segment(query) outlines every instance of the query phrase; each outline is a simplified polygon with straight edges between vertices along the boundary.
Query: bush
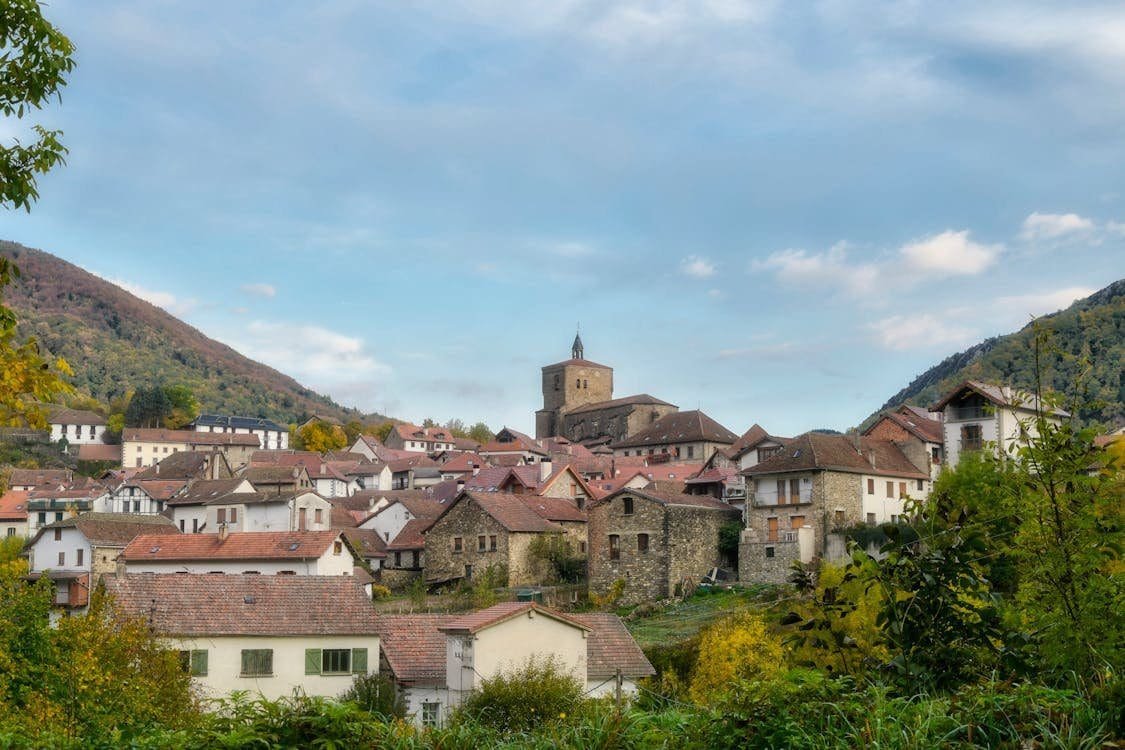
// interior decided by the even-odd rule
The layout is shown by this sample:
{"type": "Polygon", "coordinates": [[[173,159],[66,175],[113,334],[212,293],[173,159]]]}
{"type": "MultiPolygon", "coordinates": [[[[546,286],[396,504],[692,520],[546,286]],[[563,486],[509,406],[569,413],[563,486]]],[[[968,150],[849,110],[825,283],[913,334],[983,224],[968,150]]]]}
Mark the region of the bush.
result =
{"type": "Polygon", "coordinates": [[[351,703],[365,710],[389,719],[406,717],[406,706],[392,678],[381,673],[370,673],[357,677],[350,688],[339,697],[341,701],[351,703]]]}
{"type": "Polygon", "coordinates": [[[744,612],[722,619],[701,632],[698,656],[691,678],[690,695],[697,703],[706,704],[722,694],[737,680],[775,675],[782,670],[785,650],[779,637],[770,631],[761,615],[751,612],[744,612]]]}
{"type": "Polygon", "coordinates": [[[454,722],[467,720],[481,725],[514,731],[528,730],[542,724],[571,716],[583,701],[583,686],[552,657],[545,660],[531,659],[524,666],[483,681],[479,689],[464,702],[456,712],[454,722]]]}
{"type": "Polygon", "coordinates": [[[391,590],[385,586],[377,584],[373,584],[371,587],[371,596],[374,601],[381,601],[390,598],[392,594],[391,590]]]}

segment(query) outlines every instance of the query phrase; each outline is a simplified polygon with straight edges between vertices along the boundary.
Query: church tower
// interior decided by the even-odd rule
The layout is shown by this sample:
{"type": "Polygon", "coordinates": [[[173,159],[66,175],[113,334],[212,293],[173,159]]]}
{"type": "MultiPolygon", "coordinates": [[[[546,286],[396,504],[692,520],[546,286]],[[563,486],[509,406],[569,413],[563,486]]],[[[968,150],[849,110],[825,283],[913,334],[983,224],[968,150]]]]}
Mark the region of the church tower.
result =
{"type": "Polygon", "coordinates": [[[613,391],[613,368],[584,359],[584,348],[580,335],[577,332],[572,345],[571,358],[542,368],[543,408],[536,412],[536,438],[560,436],[561,416],[574,407],[611,400],[613,391]]]}

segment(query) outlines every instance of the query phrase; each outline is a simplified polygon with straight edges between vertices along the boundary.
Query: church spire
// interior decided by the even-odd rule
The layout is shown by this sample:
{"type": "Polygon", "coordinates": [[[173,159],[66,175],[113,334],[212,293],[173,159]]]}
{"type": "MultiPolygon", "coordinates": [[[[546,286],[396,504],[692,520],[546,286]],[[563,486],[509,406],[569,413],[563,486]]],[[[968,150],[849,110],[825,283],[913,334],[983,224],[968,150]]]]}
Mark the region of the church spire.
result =
{"type": "Polygon", "coordinates": [[[572,347],[572,359],[584,359],[584,353],[583,344],[580,336],[580,332],[576,331],[576,335],[572,347]]]}

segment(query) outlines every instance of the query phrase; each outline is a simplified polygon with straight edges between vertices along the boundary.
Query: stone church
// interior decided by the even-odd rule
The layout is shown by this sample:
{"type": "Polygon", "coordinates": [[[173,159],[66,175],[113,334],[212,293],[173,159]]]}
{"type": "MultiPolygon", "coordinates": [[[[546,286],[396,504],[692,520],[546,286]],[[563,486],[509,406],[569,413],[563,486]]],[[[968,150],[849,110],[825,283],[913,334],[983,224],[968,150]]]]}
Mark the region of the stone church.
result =
{"type": "Polygon", "coordinates": [[[640,431],[665,415],[678,411],[678,407],[647,394],[641,394],[613,399],[613,368],[585,359],[581,336],[576,334],[572,347],[571,358],[542,368],[543,408],[536,412],[536,438],[561,437],[590,446],[616,442],[640,431]]]}

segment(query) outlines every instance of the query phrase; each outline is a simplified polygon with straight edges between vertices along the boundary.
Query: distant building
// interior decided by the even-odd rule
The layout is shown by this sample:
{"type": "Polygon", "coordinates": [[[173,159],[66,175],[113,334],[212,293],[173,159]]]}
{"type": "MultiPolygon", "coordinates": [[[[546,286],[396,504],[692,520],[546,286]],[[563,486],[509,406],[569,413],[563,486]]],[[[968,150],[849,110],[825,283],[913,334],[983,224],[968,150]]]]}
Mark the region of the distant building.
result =
{"type": "Polygon", "coordinates": [[[385,447],[395,450],[426,453],[454,450],[456,445],[452,434],[444,428],[436,427],[426,428],[410,424],[395,424],[384,442],[385,447]]]}
{"type": "Polygon", "coordinates": [[[181,573],[226,574],[249,573],[267,575],[353,575],[355,561],[339,530],[322,531],[243,532],[216,534],[141,535],[133,539],[124,549],[120,557],[129,573],[177,574],[181,573]]]}
{"type": "Polygon", "coordinates": [[[29,491],[25,490],[10,490],[0,497],[0,537],[10,537],[14,536],[23,537],[28,536],[28,522],[27,499],[29,491]]]}
{"type": "Polygon", "coordinates": [[[215,448],[223,453],[232,467],[245,465],[260,446],[258,437],[250,434],[201,432],[193,430],[169,430],[157,428],[125,428],[122,437],[122,464],[126,467],[148,467],[174,453],[188,451],[210,451],[215,448]]]}
{"type": "Polygon", "coordinates": [[[281,426],[269,419],[208,414],[201,414],[187,427],[198,432],[241,434],[252,434],[259,438],[259,447],[263,449],[287,449],[289,445],[289,432],[287,427],[281,426]]]}
{"type": "Polygon", "coordinates": [[[669,456],[669,459],[706,462],[715,451],[728,448],[739,438],[734,433],[700,410],[672,413],[661,418],[643,430],[611,445],[616,456],[669,456]]]}
{"type": "Polygon", "coordinates": [[[107,422],[105,418],[98,414],[87,410],[80,410],[51,406],[49,410],[48,420],[50,431],[50,441],[56,442],[65,439],[69,445],[102,444],[107,422]]]}

